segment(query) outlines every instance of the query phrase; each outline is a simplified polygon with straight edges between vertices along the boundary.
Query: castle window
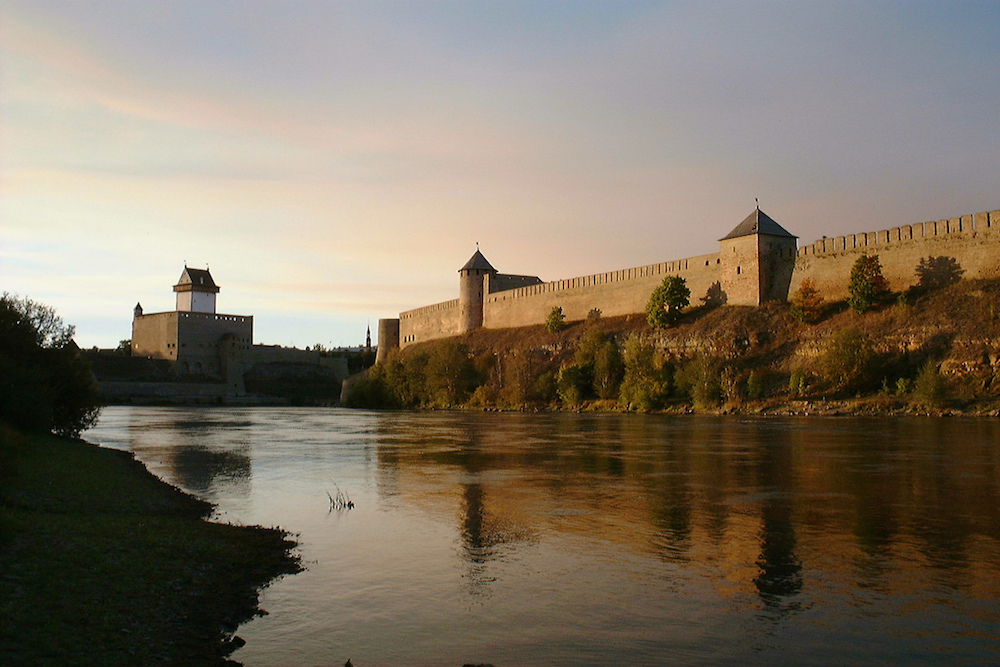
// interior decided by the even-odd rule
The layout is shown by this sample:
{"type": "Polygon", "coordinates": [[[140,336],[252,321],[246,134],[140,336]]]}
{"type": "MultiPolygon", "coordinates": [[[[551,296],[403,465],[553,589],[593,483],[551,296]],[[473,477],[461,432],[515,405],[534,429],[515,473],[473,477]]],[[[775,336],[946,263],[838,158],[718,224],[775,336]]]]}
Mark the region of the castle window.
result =
{"type": "Polygon", "coordinates": [[[736,270],[737,275],[740,275],[741,273],[741,267],[738,266],[736,270]]]}

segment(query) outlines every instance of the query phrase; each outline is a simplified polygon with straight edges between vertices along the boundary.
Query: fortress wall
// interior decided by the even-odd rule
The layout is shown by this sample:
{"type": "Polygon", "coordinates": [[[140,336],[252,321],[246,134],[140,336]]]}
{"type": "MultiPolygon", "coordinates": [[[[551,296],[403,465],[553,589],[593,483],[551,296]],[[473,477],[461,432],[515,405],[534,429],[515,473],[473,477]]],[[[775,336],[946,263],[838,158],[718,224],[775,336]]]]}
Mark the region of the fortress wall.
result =
{"type": "Polygon", "coordinates": [[[285,347],[278,345],[253,345],[250,349],[250,355],[246,362],[250,365],[258,363],[297,363],[315,365],[320,365],[321,359],[319,351],[285,347]]]}
{"type": "Polygon", "coordinates": [[[156,359],[177,360],[177,349],[171,342],[177,340],[178,312],[163,312],[137,316],[133,318],[131,351],[132,357],[147,357],[156,359]]]}
{"type": "Polygon", "coordinates": [[[965,272],[963,277],[968,279],[1000,277],[1000,211],[990,211],[943,220],[913,224],[884,230],[823,239],[799,248],[790,288],[791,295],[806,277],[811,278],[826,299],[846,298],[850,273],[856,259],[863,254],[877,254],[885,277],[894,291],[903,291],[917,282],[915,269],[922,258],[943,256],[954,258],[965,272]]]}
{"type": "Polygon", "coordinates": [[[696,257],[563,280],[553,281],[491,294],[486,297],[484,307],[484,328],[497,328],[525,326],[544,323],[552,307],[561,307],[568,321],[585,319],[593,308],[599,309],[604,317],[643,313],[651,293],[667,275],[679,275],[685,278],[691,293],[692,304],[697,304],[713,284],[719,280],[719,255],[715,253],[696,257]]]}
{"type": "Polygon", "coordinates": [[[457,335],[460,331],[460,316],[459,299],[452,300],[407,311],[400,313],[399,324],[399,341],[401,347],[427,340],[457,335]]]}

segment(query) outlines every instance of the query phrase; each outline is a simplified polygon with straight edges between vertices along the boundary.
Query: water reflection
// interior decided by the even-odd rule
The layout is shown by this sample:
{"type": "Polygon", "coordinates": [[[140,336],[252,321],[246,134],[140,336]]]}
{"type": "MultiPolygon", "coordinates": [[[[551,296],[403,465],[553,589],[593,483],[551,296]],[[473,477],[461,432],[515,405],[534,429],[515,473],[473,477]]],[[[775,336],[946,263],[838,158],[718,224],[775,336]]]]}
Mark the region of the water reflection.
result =
{"type": "Polygon", "coordinates": [[[309,571],[275,585],[264,629],[238,657],[251,663],[329,664],[331,655],[366,656],[371,664],[424,664],[428,654],[459,665],[471,658],[496,664],[719,663],[815,662],[830,654],[857,663],[935,658],[983,663],[1000,657],[1000,422],[993,420],[764,419],[591,414],[379,413],[332,411],[134,409],[106,413],[105,434],[126,433],[123,444],[171,481],[207,497],[247,522],[281,525],[302,535],[309,571]],[[334,479],[359,505],[330,521],[325,494],[334,479]],[[355,622],[342,627],[335,621],[348,606],[355,622]],[[462,647],[477,649],[458,656],[447,652],[462,647]],[[276,641],[273,654],[260,646],[276,641]]]}
{"type": "MultiPolygon", "coordinates": [[[[818,441],[816,432],[785,422],[690,417],[681,420],[601,415],[504,415],[430,414],[408,417],[404,424],[395,415],[379,417],[379,473],[408,501],[431,506],[454,503],[462,549],[475,589],[482,594],[496,578],[488,566],[545,535],[568,534],[608,541],[629,552],[653,551],[662,562],[717,570],[717,589],[729,595],[753,592],[772,620],[804,609],[806,590],[823,589],[832,569],[864,586],[891,592],[910,588],[915,580],[899,572],[912,568],[899,552],[919,549],[924,563],[947,572],[948,585],[961,586],[969,559],[997,563],[969,538],[978,533],[997,543],[996,457],[982,450],[982,443],[996,438],[996,424],[969,421],[973,441],[944,438],[917,425],[897,424],[873,435],[865,423],[838,422],[818,441]],[[979,466],[985,452],[990,463],[970,479],[970,468],[979,466]],[[807,570],[803,563],[810,558],[822,566],[807,570]],[[810,581],[808,572],[823,574],[823,581],[810,581]],[[958,508],[973,509],[972,521],[958,508]],[[442,491],[453,483],[454,494],[442,491]]],[[[920,569],[916,579],[926,579],[929,571],[920,569]]]]}

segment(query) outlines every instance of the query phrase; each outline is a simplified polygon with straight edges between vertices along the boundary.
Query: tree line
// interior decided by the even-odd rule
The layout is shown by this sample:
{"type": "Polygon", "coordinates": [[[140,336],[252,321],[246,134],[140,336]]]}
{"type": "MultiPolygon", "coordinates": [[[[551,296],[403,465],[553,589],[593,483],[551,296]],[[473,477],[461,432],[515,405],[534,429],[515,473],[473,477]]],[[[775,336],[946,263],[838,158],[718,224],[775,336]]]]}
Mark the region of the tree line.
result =
{"type": "MultiPolygon", "coordinates": [[[[876,352],[876,342],[856,326],[846,326],[829,337],[816,363],[793,369],[784,377],[765,366],[742,359],[721,358],[704,353],[683,357],[658,349],[647,334],[623,336],[607,333],[589,323],[601,317],[596,308],[582,325],[585,329],[571,354],[556,360],[539,350],[473,351],[461,340],[444,340],[390,353],[386,361],[371,368],[367,378],[356,383],[347,399],[347,406],[377,408],[446,407],[456,406],[518,408],[535,406],[577,408],[587,403],[612,409],[653,410],[676,406],[712,409],[770,398],[800,399],[815,396],[848,396],[876,392],[903,398],[915,405],[940,408],[945,398],[945,382],[932,355],[922,360],[890,358],[876,352]]],[[[877,256],[864,255],[855,262],[850,275],[847,306],[860,315],[893,301],[877,256]]],[[[690,290],[681,276],[667,276],[650,296],[646,310],[647,322],[653,330],[677,326],[690,300],[690,290]]],[[[827,303],[810,280],[805,280],[790,300],[788,313],[805,325],[816,324],[836,310],[836,304],[827,303]]],[[[961,277],[962,270],[951,258],[927,258],[917,267],[918,283],[910,291],[910,296],[950,284],[961,277]]],[[[568,326],[561,308],[555,307],[544,322],[547,331],[555,335],[568,326]]]]}

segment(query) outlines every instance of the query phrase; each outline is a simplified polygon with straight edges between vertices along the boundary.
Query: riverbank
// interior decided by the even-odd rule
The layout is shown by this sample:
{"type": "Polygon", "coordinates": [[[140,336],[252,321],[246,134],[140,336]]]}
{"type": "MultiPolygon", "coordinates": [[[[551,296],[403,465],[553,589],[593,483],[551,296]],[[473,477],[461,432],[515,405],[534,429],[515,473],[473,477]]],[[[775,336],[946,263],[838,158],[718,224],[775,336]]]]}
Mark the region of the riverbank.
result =
{"type": "Polygon", "coordinates": [[[0,663],[12,665],[132,665],[158,663],[196,665],[232,664],[226,657],[243,641],[233,635],[239,624],[258,614],[258,590],[276,577],[300,570],[290,537],[279,529],[225,525],[204,520],[212,506],[157,479],[128,453],[48,436],[25,436],[0,425],[0,663]]]}

